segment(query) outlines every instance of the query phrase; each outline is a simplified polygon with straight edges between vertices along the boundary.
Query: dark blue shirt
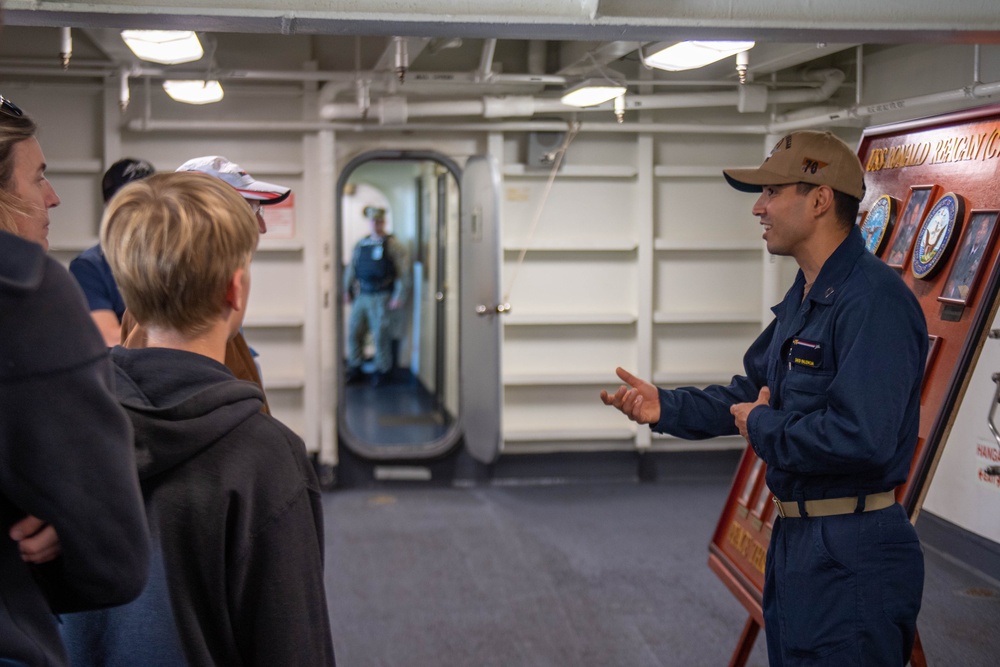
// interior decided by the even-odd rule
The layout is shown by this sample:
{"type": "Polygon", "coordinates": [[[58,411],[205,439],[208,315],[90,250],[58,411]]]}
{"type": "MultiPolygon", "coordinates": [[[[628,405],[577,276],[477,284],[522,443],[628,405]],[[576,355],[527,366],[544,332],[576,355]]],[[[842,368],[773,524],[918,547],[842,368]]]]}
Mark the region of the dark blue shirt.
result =
{"type": "Polygon", "coordinates": [[[866,251],[859,231],[855,227],[822,267],[804,302],[802,297],[805,280],[801,270],[781,303],[772,309],[776,318],[748,349],[744,359],[745,376],[736,376],[728,386],[660,390],[661,419],[652,430],[692,439],[738,434],[730,409],[731,404],[756,401],[761,387],[770,387],[770,404],[751,410],[746,424],[754,452],[767,464],[767,486],[781,501],[850,496],[892,489],[906,480],[918,435],[920,394],[928,344],[926,324],[919,302],[897,272],[866,251]]]}
{"type": "Polygon", "coordinates": [[[120,322],[125,310],[125,304],[116,284],[109,265],[104,257],[98,244],[84,251],[69,263],[69,270],[78,282],[87,298],[88,306],[91,311],[100,310],[113,310],[120,322]]]}

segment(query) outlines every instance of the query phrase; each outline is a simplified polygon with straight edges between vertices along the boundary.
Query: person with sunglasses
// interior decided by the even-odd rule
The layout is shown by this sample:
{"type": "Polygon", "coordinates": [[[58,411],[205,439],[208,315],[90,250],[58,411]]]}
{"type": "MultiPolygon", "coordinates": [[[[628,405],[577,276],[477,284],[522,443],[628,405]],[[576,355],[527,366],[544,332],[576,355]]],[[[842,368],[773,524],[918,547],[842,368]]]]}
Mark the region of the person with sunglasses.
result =
{"type": "Polygon", "coordinates": [[[68,663],[53,614],[124,604],[139,595],[147,579],[150,540],[137,479],[130,426],[112,391],[112,368],[106,348],[85,307],[82,294],[67,270],[47,255],[48,210],[60,202],[45,174],[45,159],[36,136],[37,125],[13,102],[0,95],[0,346],[3,362],[0,366],[0,527],[6,536],[0,540],[0,664],[62,666],[68,663]]]}

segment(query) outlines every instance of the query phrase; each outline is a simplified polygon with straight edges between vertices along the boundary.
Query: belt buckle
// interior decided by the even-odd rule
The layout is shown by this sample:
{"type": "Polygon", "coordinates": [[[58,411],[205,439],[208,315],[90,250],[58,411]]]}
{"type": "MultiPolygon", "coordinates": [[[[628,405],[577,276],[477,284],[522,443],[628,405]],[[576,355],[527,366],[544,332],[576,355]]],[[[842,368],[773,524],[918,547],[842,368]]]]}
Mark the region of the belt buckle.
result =
{"type": "Polygon", "coordinates": [[[778,515],[782,518],[786,518],[784,510],[781,501],[778,500],[777,497],[772,496],[772,500],[777,510],[778,515]]]}

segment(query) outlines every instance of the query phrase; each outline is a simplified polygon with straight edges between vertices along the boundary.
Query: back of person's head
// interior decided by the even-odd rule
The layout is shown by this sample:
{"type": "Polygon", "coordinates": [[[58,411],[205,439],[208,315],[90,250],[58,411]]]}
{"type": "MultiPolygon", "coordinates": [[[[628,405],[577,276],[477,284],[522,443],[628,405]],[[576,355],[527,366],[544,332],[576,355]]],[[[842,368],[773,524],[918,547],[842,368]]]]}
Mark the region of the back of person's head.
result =
{"type": "Polygon", "coordinates": [[[128,184],[112,199],[103,216],[100,234],[101,246],[128,308],[141,324],[174,330],[186,335],[195,335],[207,330],[222,311],[228,284],[238,269],[246,269],[259,239],[256,219],[249,206],[236,190],[220,180],[199,172],[159,173],[128,184]]]}
{"type": "Polygon", "coordinates": [[[13,150],[15,145],[36,135],[37,127],[33,120],[17,106],[9,100],[0,95],[0,189],[9,190],[13,176],[14,166],[13,150]]]}
{"type": "Polygon", "coordinates": [[[102,191],[104,202],[107,203],[118,190],[129,182],[145,178],[155,173],[155,169],[152,164],[145,160],[133,158],[124,158],[117,161],[108,168],[102,179],[102,191]]]}

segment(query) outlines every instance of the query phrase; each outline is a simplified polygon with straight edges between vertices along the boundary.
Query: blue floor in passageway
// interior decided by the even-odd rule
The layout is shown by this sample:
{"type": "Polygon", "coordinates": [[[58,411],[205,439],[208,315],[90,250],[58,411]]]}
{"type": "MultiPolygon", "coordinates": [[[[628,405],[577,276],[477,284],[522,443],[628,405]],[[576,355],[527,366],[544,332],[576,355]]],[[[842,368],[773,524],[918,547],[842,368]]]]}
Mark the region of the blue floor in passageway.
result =
{"type": "Polygon", "coordinates": [[[454,418],[409,370],[396,368],[387,383],[373,387],[367,379],[346,385],[344,389],[347,408],[344,412],[347,426],[354,435],[373,445],[393,445],[432,442],[443,436],[453,424],[454,418]]]}

